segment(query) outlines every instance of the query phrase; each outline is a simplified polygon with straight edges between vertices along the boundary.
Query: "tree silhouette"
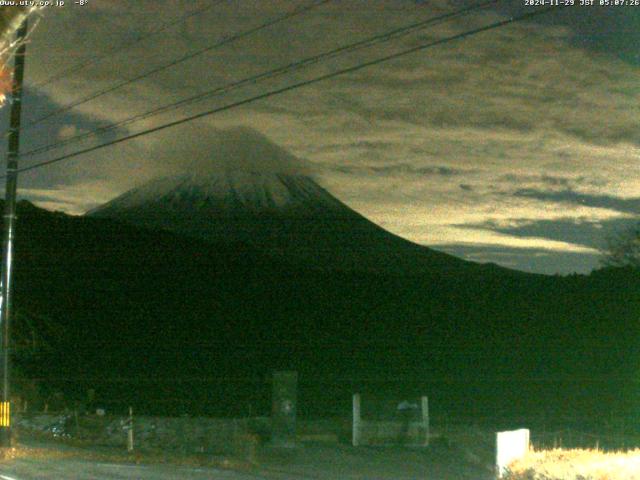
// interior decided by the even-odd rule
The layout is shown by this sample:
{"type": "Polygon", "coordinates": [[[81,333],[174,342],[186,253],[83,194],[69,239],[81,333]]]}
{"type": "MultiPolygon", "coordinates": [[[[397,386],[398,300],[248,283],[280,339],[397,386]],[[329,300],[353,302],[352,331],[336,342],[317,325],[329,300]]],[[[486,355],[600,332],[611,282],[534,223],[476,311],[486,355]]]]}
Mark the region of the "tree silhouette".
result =
{"type": "Polygon", "coordinates": [[[628,267],[640,269],[640,224],[622,231],[609,238],[605,247],[600,250],[603,256],[602,263],[604,266],[617,267],[628,267]]]}

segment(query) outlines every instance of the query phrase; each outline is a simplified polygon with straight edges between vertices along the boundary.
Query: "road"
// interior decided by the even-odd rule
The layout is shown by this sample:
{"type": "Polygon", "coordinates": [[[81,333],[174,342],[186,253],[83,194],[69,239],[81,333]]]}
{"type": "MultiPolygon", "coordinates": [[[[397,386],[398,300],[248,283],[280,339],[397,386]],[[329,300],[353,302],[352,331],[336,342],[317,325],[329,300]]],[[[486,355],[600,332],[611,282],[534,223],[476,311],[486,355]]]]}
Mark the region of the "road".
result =
{"type": "Polygon", "coordinates": [[[365,479],[388,480],[488,480],[494,478],[493,467],[493,448],[484,448],[483,442],[485,435],[476,433],[458,438],[457,446],[443,445],[434,445],[428,449],[415,449],[395,447],[361,447],[355,449],[349,445],[331,444],[302,444],[292,450],[282,451],[265,448],[259,451],[252,468],[247,464],[238,471],[209,467],[183,466],[161,462],[155,463],[151,456],[145,464],[123,463],[98,457],[103,451],[99,449],[82,449],[61,444],[47,444],[33,443],[15,457],[0,462],[0,480],[208,480],[361,480],[365,479]]]}
{"type": "Polygon", "coordinates": [[[488,474],[487,469],[470,465],[458,455],[444,457],[427,455],[417,452],[391,452],[364,450],[346,456],[333,454],[333,449],[320,449],[314,454],[292,463],[262,465],[259,471],[251,472],[227,470],[203,467],[191,467],[162,464],[148,464],[142,465],[123,463],[99,462],[74,458],[17,458],[0,463],[0,480],[187,480],[361,480],[365,479],[388,480],[414,480],[418,479],[441,480],[483,480],[495,477],[488,474]]]}
{"type": "Polygon", "coordinates": [[[121,480],[225,480],[258,480],[267,478],[259,475],[248,474],[216,469],[171,466],[165,465],[136,465],[92,462],[80,460],[64,459],[47,460],[17,459],[8,464],[0,465],[0,480],[121,480]]]}

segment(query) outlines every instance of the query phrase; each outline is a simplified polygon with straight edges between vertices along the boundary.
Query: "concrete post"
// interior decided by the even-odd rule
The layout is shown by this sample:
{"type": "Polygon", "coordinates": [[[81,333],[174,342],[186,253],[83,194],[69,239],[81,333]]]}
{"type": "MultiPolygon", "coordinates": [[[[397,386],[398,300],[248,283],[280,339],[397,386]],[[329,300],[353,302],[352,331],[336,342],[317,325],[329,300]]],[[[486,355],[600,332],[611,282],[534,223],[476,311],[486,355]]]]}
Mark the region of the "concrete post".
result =
{"type": "Polygon", "coordinates": [[[430,424],[429,411],[428,396],[421,396],[421,402],[422,422],[424,430],[424,446],[428,446],[430,437],[430,424]]]}
{"type": "Polygon", "coordinates": [[[297,386],[298,376],[297,372],[287,371],[282,371],[273,373],[272,422],[272,445],[279,447],[284,447],[288,448],[295,447],[296,441],[296,423],[297,401],[297,386]]]}
{"type": "Polygon", "coordinates": [[[133,427],[133,412],[132,407],[129,407],[129,415],[127,423],[128,424],[127,437],[127,451],[131,453],[134,449],[134,432],[133,427]]]}
{"type": "Polygon", "coordinates": [[[352,444],[355,448],[360,445],[361,421],[361,401],[360,394],[353,394],[353,410],[352,433],[352,444]]]}

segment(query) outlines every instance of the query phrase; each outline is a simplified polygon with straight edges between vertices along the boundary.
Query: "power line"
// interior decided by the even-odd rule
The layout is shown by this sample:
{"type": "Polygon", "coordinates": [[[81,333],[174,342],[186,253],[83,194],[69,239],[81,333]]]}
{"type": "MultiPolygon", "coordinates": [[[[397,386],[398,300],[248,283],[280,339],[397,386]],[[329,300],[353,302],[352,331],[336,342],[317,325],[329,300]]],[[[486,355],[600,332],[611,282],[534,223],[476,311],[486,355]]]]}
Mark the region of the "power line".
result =
{"type": "Polygon", "coordinates": [[[549,7],[494,23],[465,32],[440,39],[357,65],[343,69],[308,80],[303,81],[220,107],[139,132],[112,141],[55,158],[44,162],[40,162],[31,166],[22,168],[20,172],[30,170],[61,161],[148,134],[149,134],[217,113],[241,106],[295,89],[368,67],[372,66],[422,50],[489,30],[546,13],[553,9],[549,7]]]}
{"type": "Polygon", "coordinates": [[[106,58],[112,56],[162,32],[194,16],[199,15],[211,9],[225,0],[215,0],[208,3],[203,7],[187,13],[171,21],[162,24],[149,32],[138,36],[133,41],[125,42],[105,51],[100,55],[89,58],[83,62],[72,66],[53,75],[46,80],[32,86],[32,88],[39,88],[56,82],[69,75],[101,61],[106,58]]]}
{"type": "Polygon", "coordinates": [[[251,35],[272,26],[305,13],[334,0],[319,0],[311,4],[298,7],[278,17],[246,31],[228,36],[211,45],[186,54],[179,58],[131,78],[117,83],[113,86],[107,88],[93,93],[79,100],[70,103],[43,116],[27,124],[22,130],[28,129],[54,116],[67,111],[73,108],[96,99],[104,95],[115,91],[156,74],[206,53],[251,35]]]}
{"type": "MultiPolygon", "coordinates": [[[[539,383],[563,383],[596,384],[614,382],[627,382],[638,383],[640,380],[630,375],[616,375],[580,376],[564,374],[557,374],[521,375],[517,373],[484,375],[471,379],[467,375],[459,374],[454,377],[450,374],[442,373],[431,374],[425,379],[425,371],[401,370],[389,375],[383,374],[345,375],[333,376],[324,372],[306,374],[304,383],[311,382],[318,384],[332,384],[339,385],[343,383],[360,382],[365,383],[398,383],[415,380],[433,384],[443,384],[495,382],[505,382],[509,381],[539,383]]],[[[175,383],[175,378],[164,375],[152,376],[148,375],[140,376],[116,376],[106,377],[102,374],[79,374],[74,372],[68,376],[61,374],[44,377],[29,377],[33,380],[63,380],[69,383],[77,383],[95,380],[100,380],[106,383],[175,383]]],[[[263,376],[240,375],[216,375],[187,375],[177,378],[181,383],[214,382],[250,382],[261,383],[271,381],[263,376]]]]}
{"type": "Polygon", "coordinates": [[[198,119],[245,105],[293,90],[376,65],[429,48],[447,43],[523,20],[529,19],[563,7],[548,7],[536,11],[527,13],[490,24],[423,44],[391,54],[363,63],[273,90],[184,118],[132,134],[98,145],[19,169],[18,172],[24,172],[56,163],[107,147],[170,128],[198,119]]]}
{"type": "Polygon", "coordinates": [[[422,28],[452,19],[489,6],[495,4],[499,0],[490,0],[485,2],[461,9],[450,13],[429,18],[425,20],[395,29],[343,46],[255,75],[231,83],[169,104],[164,105],[143,113],[135,115],[124,120],[86,132],[78,134],[64,140],[30,150],[22,154],[21,157],[31,156],[53,150],[61,147],[101,133],[105,133],[130,124],[191,104],[232,91],[246,85],[282,75],[317,63],[321,61],[377,44],[402,37],[422,28]]]}

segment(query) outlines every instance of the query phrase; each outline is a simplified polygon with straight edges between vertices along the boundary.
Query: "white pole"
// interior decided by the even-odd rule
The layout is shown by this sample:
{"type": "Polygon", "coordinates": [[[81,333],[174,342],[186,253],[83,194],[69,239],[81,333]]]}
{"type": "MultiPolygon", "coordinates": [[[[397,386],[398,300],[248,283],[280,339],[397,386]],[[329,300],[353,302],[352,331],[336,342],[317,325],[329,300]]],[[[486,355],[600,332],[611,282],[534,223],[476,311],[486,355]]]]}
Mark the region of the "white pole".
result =
{"type": "Polygon", "coordinates": [[[353,411],[352,434],[352,445],[355,447],[359,446],[360,442],[360,436],[361,412],[360,408],[361,404],[360,394],[353,394],[353,411]]]}
{"type": "Polygon", "coordinates": [[[128,437],[127,435],[127,451],[131,453],[134,449],[134,443],[133,420],[133,412],[132,407],[129,407],[128,432],[127,430],[128,437]]]}
{"type": "Polygon", "coordinates": [[[421,396],[421,402],[422,420],[424,431],[425,431],[424,446],[429,446],[430,430],[429,408],[428,397],[426,396],[421,396]]]}

